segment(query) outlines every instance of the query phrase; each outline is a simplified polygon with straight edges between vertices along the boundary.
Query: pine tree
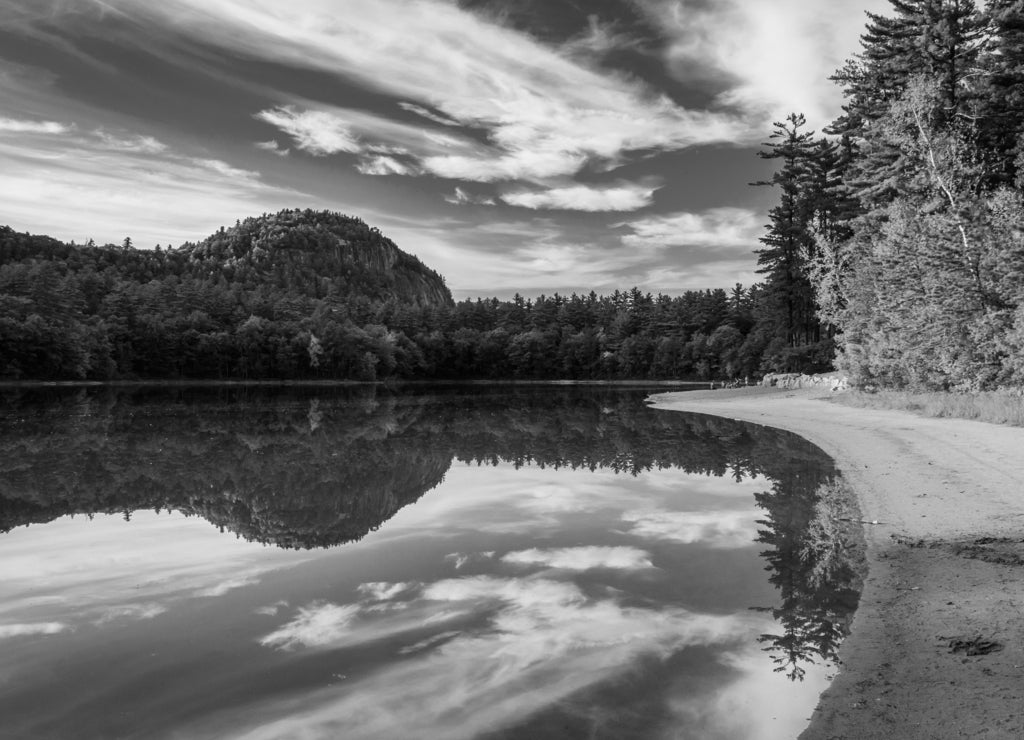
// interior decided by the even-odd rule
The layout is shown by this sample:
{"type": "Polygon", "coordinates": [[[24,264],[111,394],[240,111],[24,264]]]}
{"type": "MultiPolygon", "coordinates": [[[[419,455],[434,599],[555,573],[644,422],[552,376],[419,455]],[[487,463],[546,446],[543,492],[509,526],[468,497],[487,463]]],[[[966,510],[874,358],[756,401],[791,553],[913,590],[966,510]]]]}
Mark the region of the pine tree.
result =
{"type": "Polygon", "coordinates": [[[980,116],[980,145],[986,156],[984,160],[988,183],[993,186],[1014,184],[1023,189],[1019,177],[1019,159],[1022,152],[1021,137],[1024,132],[1024,0],[989,0],[986,15],[990,31],[989,43],[982,59],[983,67],[989,72],[983,89],[980,116]]]}
{"type": "Polygon", "coordinates": [[[899,194],[904,193],[916,173],[901,150],[890,142],[878,125],[894,101],[900,99],[912,78],[926,76],[937,81],[939,93],[935,99],[935,113],[941,126],[954,126],[966,133],[972,129],[978,116],[979,60],[983,48],[985,20],[978,11],[973,0],[890,0],[894,13],[892,17],[870,13],[866,32],[861,38],[862,52],[849,61],[831,79],[840,85],[847,100],[843,107],[843,113],[827,130],[831,133],[848,137],[857,153],[846,179],[868,210],[883,208],[899,194]]]}
{"type": "Polygon", "coordinates": [[[836,145],[814,138],[814,132],[802,130],[806,123],[804,115],[792,114],[785,121],[776,123],[766,150],[758,153],[763,158],[781,160],[781,167],[769,181],[754,184],[776,186],[780,192],[779,204],[770,210],[768,232],[760,240],[764,247],[757,251],[760,274],[765,276],[764,297],[758,322],[770,325],[769,333],[774,337],[768,369],[779,371],[824,369],[828,362],[828,351],[816,346],[828,337],[829,332],[817,318],[814,291],[807,272],[807,261],[812,259],[816,248],[815,231],[819,228],[832,229],[837,205],[831,197],[838,184],[834,169],[838,158],[836,145]]]}

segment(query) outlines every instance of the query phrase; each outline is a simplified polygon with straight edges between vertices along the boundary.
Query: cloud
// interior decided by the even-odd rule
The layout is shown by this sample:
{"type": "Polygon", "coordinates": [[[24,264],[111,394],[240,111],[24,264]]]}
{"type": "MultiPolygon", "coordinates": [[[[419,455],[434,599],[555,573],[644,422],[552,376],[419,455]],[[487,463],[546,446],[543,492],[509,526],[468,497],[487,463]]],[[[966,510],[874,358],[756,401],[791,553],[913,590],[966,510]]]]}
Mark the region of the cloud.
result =
{"type": "Polygon", "coordinates": [[[119,136],[100,129],[94,132],[104,147],[117,151],[153,154],[157,154],[166,151],[168,147],[163,143],[151,136],[133,135],[119,136]]]}
{"type": "Polygon", "coordinates": [[[805,113],[812,127],[819,128],[841,113],[841,90],[827,78],[848,58],[860,51],[858,39],[864,28],[865,11],[885,13],[890,5],[884,0],[867,0],[858,3],[794,0],[779,0],[769,3],[740,0],[718,0],[697,5],[679,0],[634,0],[671,39],[664,56],[669,71],[683,83],[704,82],[717,73],[720,88],[719,103],[738,108],[753,119],[759,119],[762,128],[794,111],[805,113]]]}
{"type": "Polygon", "coordinates": [[[102,614],[93,622],[98,625],[102,625],[108,622],[120,619],[132,619],[139,620],[152,619],[167,611],[167,606],[154,602],[135,604],[120,604],[103,609],[102,614]]]}
{"type": "Polygon", "coordinates": [[[287,157],[290,153],[290,149],[282,148],[276,140],[270,140],[268,141],[257,142],[253,145],[258,149],[269,152],[282,157],[287,157]]]}
{"type": "Polygon", "coordinates": [[[398,103],[399,107],[405,110],[416,114],[423,118],[439,124],[452,127],[456,127],[461,126],[459,122],[447,117],[439,115],[419,105],[412,103],[403,101],[398,103]]]}
{"type": "Polygon", "coordinates": [[[4,583],[5,595],[0,605],[0,635],[30,634],[23,625],[30,625],[36,634],[53,634],[59,629],[70,630],[85,624],[109,628],[119,620],[149,620],[171,610],[175,605],[198,596],[214,596],[266,572],[309,560],[313,555],[260,548],[220,532],[204,521],[179,514],[135,512],[129,524],[119,515],[97,515],[86,523],[68,517],[46,524],[46,536],[64,545],[40,558],[37,537],[15,538],[5,544],[0,566],[0,582],[4,583]],[[84,551],[90,552],[89,566],[84,565],[80,555],[84,551]]]}
{"type": "Polygon", "coordinates": [[[363,596],[378,601],[387,601],[391,600],[400,594],[414,588],[416,584],[407,583],[370,582],[361,584],[357,589],[358,593],[363,596]]]}
{"type": "Polygon", "coordinates": [[[150,247],[158,243],[175,245],[200,238],[232,219],[300,204],[314,208],[320,200],[307,194],[267,184],[260,175],[218,159],[174,150],[149,136],[103,131],[55,137],[36,133],[20,133],[14,140],[0,135],[0,198],[14,228],[41,233],[67,240],[119,243],[127,235],[139,246],[150,247]]]}
{"type": "Polygon", "coordinates": [[[387,156],[375,156],[362,159],[355,167],[361,174],[378,176],[391,175],[414,175],[420,172],[417,167],[403,163],[393,157],[387,156]]]}
{"type": "Polygon", "coordinates": [[[610,569],[633,570],[653,567],[649,553],[635,548],[627,547],[610,547],[588,546],[547,550],[533,549],[511,552],[501,558],[502,562],[515,565],[542,565],[547,567],[577,571],[584,571],[592,569],[610,569]]]}
{"type": "MultiPolygon", "coordinates": [[[[706,143],[744,141],[759,134],[734,114],[684,109],[637,78],[581,64],[568,53],[447,1],[349,0],[343,20],[338,18],[336,5],[326,0],[284,4],[262,0],[172,0],[153,7],[125,0],[109,0],[135,14],[159,14],[184,32],[243,56],[334,74],[403,101],[403,107],[432,122],[457,123],[485,133],[487,143],[463,152],[428,155],[418,163],[436,176],[473,181],[534,180],[575,174],[588,162],[612,167],[630,155],[657,150],[676,150],[706,143]]],[[[300,146],[317,153],[352,152],[359,146],[353,131],[332,120],[284,106],[257,115],[292,134],[300,146]]]]}
{"type": "Polygon", "coordinates": [[[14,119],[0,116],[0,133],[29,133],[54,135],[70,133],[75,129],[73,125],[52,121],[37,121],[14,119]]]}
{"type": "Polygon", "coordinates": [[[453,150],[467,155],[480,150],[480,145],[465,138],[449,134],[426,130],[364,111],[336,107],[300,108],[294,104],[261,111],[254,117],[273,126],[292,138],[296,148],[316,156],[344,154],[358,155],[356,169],[363,175],[419,175],[426,171],[423,162],[426,158],[449,155],[453,150]]]}
{"type": "Polygon", "coordinates": [[[722,511],[680,511],[646,510],[623,512],[622,520],[630,524],[629,533],[638,537],[670,541],[685,544],[701,543],[715,548],[741,548],[753,545],[757,535],[757,520],[760,514],[751,508],[750,510],[722,511]]]}
{"type": "Polygon", "coordinates": [[[405,655],[425,650],[461,634],[459,631],[444,632],[434,635],[412,645],[406,646],[398,650],[400,655],[405,655]]]}
{"type": "Polygon", "coordinates": [[[588,18],[588,27],[586,31],[578,36],[564,43],[561,47],[562,51],[571,56],[580,56],[584,58],[593,56],[600,57],[613,52],[633,51],[647,54],[651,53],[648,41],[639,36],[620,30],[619,24],[612,22],[602,22],[598,15],[592,13],[588,18]]]}
{"type": "Polygon", "coordinates": [[[751,645],[750,649],[728,654],[722,662],[732,671],[736,679],[723,686],[716,686],[713,691],[695,693],[690,686],[681,686],[670,697],[668,703],[676,725],[690,729],[691,736],[707,740],[793,740],[807,727],[809,710],[815,706],[836,667],[825,663],[803,663],[807,672],[801,681],[791,681],[784,672],[766,672],[764,653],[751,645]]]}
{"type": "Polygon", "coordinates": [[[574,185],[539,191],[520,191],[501,195],[501,200],[510,205],[534,209],[559,209],[591,212],[612,211],[633,211],[652,204],[653,194],[657,187],[632,183],[609,187],[595,187],[583,185],[574,185]]]}
{"type": "Polygon", "coordinates": [[[341,152],[354,153],[362,151],[362,147],[357,138],[341,118],[327,112],[314,110],[298,111],[290,106],[283,106],[278,108],[260,111],[254,117],[278,128],[293,138],[297,147],[316,156],[324,156],[341,152]]]}
{"type": "MultiPolygon", "coordinates": [[[[754,639],[766,626],[761,615],[700,615],[672,605],[656,609],[627,605],[614,596],[589,597],[574,583],[546,578],[518,579],[477,576],[442,580],[428,585],[410,602],[402,602],[404,621],[413,629],[429,629],[397,652],[404,657],[368,674],[347,680],[345,692],[325,688],[276,705],[265,702],[231,718],[240,738],[259,740],[287,736],[301,728],[304,737],[375,737],[466,738],[508,727],[581,691],[633,670],[638,660],[664,660],[691,644],[728,649],[754,639]],[[467,627],[451,629],[452,614],[463,615],[467,627]]],[[[344,645],[366,644],[380,639],[380,633],[371,620],[353,619],[348,607],[322,604],[300,612],[300,618],[280,630],[279,644],[303,630],[308,645],[333,650],[339,643],[321,638],[340,628],[348,632],[344,645]]],[[[193,737],[216,736],[216,731],[195,730],[193,737]]]]}
{"type": "Polygon", "coordinates": [[[648,217],[614,224],[612,228],[624,228],[632,232],[622,236],[622,243],[627,246],[646,249],[679,246],[687,246],[718,249],[723,248],[743,249],[748,254],[758,245],[758,237],[763,233],[762,216],[750,209],[730,207],[721,207],[707,210],[701,213],[682,212],[648,217]]]}
{"type": "Polygon", "coordinates": [[[231,591],[258,583],[259,579],[257,574],[243,575],[230,578],[208,586],[198,589],[192,593],[193,596],[202,598],[219,597],[231,591]]]}
{"type": "Polygon", "coordinates": [[[260,645],[285,649],[292,649],[300,646],[315,647],[333,644],[348,633],[347,626],[360,611],[357,605],[338,605],[326,603],[317,603],[300,609],[297,617],[280,628],[259,640],[260,645]]]}
{"type": "Polygon", "coordinates": [[[290,603],[284,600],[279,600],[273,604],[255,609],[254,613],[263,616],[275,616],[283,609],[287,609],[290,603]]]}
{"type": "Polygon", "coordinates": [[[51,635],[66,631],[70,628],[67,624],[59,622],[47,622],[43,623],[0,624],[0,639],[6,639],[15,637],[39,635],[51,635]]]}
{"type": "Polygon", "coordinates": [[[487,196],[472,195],[460,187],[456,187],[452,194],[444,196],[444,200],[449,203],[456,205],[481,205],[492,206],[496,204],[495,198],[487,196]]]}

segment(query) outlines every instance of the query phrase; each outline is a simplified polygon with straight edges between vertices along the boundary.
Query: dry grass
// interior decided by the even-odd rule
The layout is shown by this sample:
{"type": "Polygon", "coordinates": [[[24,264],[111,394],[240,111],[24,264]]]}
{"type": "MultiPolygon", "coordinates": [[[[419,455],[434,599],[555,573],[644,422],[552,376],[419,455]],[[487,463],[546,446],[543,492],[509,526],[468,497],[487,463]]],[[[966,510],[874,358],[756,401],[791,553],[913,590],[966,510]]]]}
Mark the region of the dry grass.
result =
{"type": "Polygon", "coordinates": [[[1014,426],[1024,426],[1024,391],[995,391],[971,393],[882,391],[875,392],[851,391],[834,396],[835,401],[849,406],[861,408],[906,410],[930,417],[961,418],[1014,426]]]}

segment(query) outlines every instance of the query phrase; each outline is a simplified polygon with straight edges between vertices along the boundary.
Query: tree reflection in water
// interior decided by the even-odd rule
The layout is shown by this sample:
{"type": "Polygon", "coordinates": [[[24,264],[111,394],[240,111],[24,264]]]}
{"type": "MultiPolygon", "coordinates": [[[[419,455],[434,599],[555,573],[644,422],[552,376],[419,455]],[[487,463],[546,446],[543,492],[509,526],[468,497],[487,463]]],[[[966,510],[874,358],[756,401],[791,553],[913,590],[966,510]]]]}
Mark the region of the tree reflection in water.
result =
{"type": "Polygon", "coordinates": [[[837,478],[796,474],[773,482],[772,491],[755,494],[758,506],[765,510],[767,518],[761,520],[758,541],[772,547],[761,554],[767,560],[771,583],[779,589],[782,600],[780,607],[755,609],[770,614],[782,629],[781,633],[763,634],[759,640],[776,665],[775,672],[783,672],[792,680],[803,680],[806,665],[820,660],[832,665],[838,665],[838,646],[848,633],[860,593],[863,551],[859,536],[852,495],[837,478]]]}
{"type": "Polygon", "coordinates": [[[453,463],[603,469],[631,475],[656,468],[674,468],[708,476],[765,477],[772,489],[755,497],[765,513],[758,541],[770,547],[762,553],[783,604],[759,609],[771,613],[783,632],[761,636],[778,669],[794,680],[803,678],[802,664],[819,659],[835,661],[837,646],[847,632],[860,588],[852,536],[836,513],[841,496],[820,494],[818,488],[837,477],[832,463],[818,448],[788,432],[717,417],[653,410],[642,403],[649,390],[608,387],[464,386],[386,389],[362,386],[326,389],[196,388],[9,391],[3,401],[5,424],[0,430],[0,532],[73,514],[123,513],[127,517],[137,510],[173,510],[200,517],[247,540],[289,548],[324,548],[358,540],[440,483],[453,463]]]}

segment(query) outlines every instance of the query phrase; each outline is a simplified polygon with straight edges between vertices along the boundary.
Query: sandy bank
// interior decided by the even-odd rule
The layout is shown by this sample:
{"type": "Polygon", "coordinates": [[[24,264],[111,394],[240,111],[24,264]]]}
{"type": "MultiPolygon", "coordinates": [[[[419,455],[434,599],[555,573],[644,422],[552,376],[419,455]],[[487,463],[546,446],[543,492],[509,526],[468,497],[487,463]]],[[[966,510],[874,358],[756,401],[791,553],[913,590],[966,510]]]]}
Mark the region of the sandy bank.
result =
{"type": "Polygon", "coordinates": [[[824,695],[802,740],[937,739],[953,738],[1024,739],[1024,429],[960,420],[921,418],[905,412],[847,408],[821,399],[822,392],[752,388],[732,390],[658,394],[652,398],[658,408],[713,414],[790,430],[812,441],[833,457],[858,496],[864,519],[880,523],[865,526],[869,569],[852,633],[841,648],[842,671],[824,695]]]}

